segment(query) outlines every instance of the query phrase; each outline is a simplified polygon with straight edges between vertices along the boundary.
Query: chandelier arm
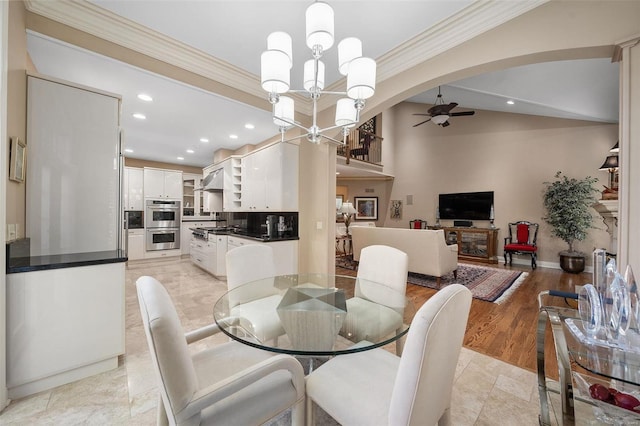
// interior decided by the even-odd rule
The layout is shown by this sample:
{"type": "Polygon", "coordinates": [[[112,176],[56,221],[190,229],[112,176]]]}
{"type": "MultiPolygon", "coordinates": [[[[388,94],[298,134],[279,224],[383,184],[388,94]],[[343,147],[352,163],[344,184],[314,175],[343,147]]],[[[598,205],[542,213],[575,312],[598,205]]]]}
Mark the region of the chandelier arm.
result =
{"type": "Polygon", "coordinates": [[[303,134],[301,135],[287,139],[285,141],[284,136],[281,141],[282,142],[289,142],[297,140],[303,138],[307,136],[307,134],[303,134]]]}
{"type": "Polygon", "coordinates": [[[276,118],[293,126],[295,126],[306,131],[307,133],[311,131],[307,128],[295,122],[294,122],[282,117],[278,117],[274,116],[274,118],[276,118]]]}
{"type": "Polygon", "coordinates": [[[319,94],[324,95],[326,94],[331,95],[345,95],[348,93],[345,91],[341,92],[333,91],[320,91],[319,94]]]}
{"type": "Polygon", "coordinates": [[[342,141],[340,141],[328,136],[324,135],[320,135],[320,137],[321,137],[328,140],[331,143],[335,145],[342,146],[343,146],[346,144],[342,141]]]}
{"type": "Polygon", "coordinates": [[[320,133],[331,130],[339,128],[342,128],[346,126],[336,125],[335,125],[325,128],[319,129],[319,131],[320,133]]]}

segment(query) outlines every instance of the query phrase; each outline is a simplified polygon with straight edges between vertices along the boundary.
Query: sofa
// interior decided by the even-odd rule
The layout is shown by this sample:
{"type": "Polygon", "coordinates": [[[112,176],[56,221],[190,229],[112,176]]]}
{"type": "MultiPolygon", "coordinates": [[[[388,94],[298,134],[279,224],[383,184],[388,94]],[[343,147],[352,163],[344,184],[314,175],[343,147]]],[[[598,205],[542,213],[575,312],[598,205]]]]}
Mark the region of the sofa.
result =
{"type": "Polygon", "coordinates": [[[409,260],[408,271],[436,277],[438,288],[441,283],[441,277],[451,272],[457,277],[458,244],[446,245],[443,230],[419,230],[400,228],[370,227],[349,227],[352,238],[354,260],[359,261],[360,251],[365,247],[372,245],[385,245],[393,247],[407,253],[409,260]]]}

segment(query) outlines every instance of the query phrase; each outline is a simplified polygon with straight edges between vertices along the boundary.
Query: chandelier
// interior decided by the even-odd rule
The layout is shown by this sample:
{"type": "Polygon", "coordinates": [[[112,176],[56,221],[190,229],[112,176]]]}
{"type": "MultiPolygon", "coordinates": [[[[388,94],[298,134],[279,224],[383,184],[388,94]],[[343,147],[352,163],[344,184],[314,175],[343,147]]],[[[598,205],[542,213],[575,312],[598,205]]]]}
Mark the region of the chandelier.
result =
{"type": "Polygon", "coordinates": [[[325,65],[321,60],[322,54],[334,45],[334,12],[329,4],[317,0],[306,9],[306,44],[311,50],[313,57],[304,63],[303,82],[303,89],[290,89],[290,71],[293,65],[292,48],[292,40],[288,33],[280,31],[272,32],[267,39],[267,50],[261,54],[261,86],[268,94],[268,99],[273,107],[273,119],[283,135],[287,129],[295,126],[303,129],[308,140],[313,143],[319,143],[321,138],[339,144],[343,143],[350,128],[354,127],[359,120],[360,111],[364,108],[365,100],[375,94],[376,64],[373,59],[362,56],[362,44],[359,39],[352,37],[345,38],[338,45],[338,64],[339,72],[347,77],[347,92],[324,91],[325,81],[325,65]],[[319,128],[317,124],[317,103],[322,94],[347,96],[337,100],[334,126],[319,128]],[[312,126],[307,128],[294,121],[294,100],[290,97],[281,95],[288,93],[304,93],[312,100],[312,126]],[[342,128],[343,142],[339,141],[324,134],[328,130],[342,128]]]}

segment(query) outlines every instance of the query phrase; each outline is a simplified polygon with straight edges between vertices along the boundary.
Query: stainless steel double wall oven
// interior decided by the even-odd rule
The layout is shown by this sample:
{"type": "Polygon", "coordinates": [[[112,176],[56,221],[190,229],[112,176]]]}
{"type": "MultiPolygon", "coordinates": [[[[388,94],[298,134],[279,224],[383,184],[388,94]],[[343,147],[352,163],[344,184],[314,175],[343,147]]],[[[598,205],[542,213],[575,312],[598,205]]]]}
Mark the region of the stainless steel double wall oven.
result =
{"type": "Polygon", "coordinates": [[[181,210],[180,201],[162,200],[146,200],[145,220],[146,234],[146,249],[149,251],[155,250],[180,249],[180,240],[181,210]]]}

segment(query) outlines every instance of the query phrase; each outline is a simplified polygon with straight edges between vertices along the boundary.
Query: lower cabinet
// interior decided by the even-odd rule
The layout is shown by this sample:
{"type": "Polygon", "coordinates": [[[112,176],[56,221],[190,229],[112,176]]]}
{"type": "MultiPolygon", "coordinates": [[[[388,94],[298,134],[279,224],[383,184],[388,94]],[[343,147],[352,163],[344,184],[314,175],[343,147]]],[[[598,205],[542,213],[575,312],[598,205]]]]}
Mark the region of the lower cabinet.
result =
{"type": "Polygon", "coordinates": [[[192,237],[190,244],[190,258],[193,263],[210,273],[216,276],[216,267],[217,247],[215,241],[206,241],[192,237]]]}
{"type": "Polygon", "coordinates": [[[298,240],[264,242],[258,241],[252,239],[239,237],[234,235],[235,236],[228,236],[227,250],[231,250],[234,248],[248,244],[266,244],[273,248],[276,265],[276,275],[298,274],[298,240]]]}
{"type": "Polygon", "coordinates": [[[145,229],[132,229],[128,231],[128,260],[137,260],[145,258],[145,229]]]}

